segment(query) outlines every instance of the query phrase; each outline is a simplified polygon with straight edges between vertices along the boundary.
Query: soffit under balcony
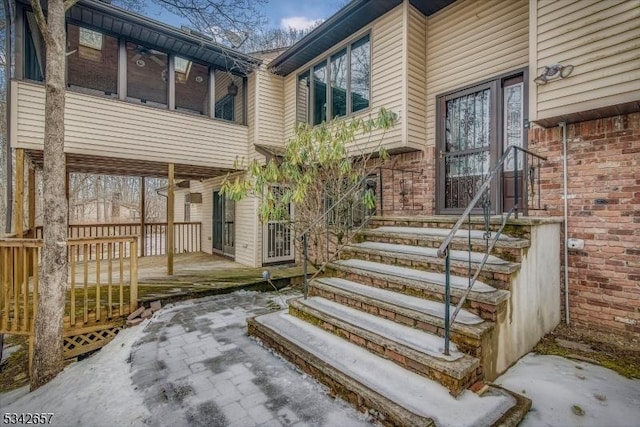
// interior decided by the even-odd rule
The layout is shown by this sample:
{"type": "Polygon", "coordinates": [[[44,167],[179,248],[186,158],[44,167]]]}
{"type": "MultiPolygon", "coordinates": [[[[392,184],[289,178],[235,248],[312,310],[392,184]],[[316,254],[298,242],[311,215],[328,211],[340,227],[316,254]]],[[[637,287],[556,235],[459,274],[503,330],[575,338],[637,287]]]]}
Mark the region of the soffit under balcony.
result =
{"type": "MultiPolygon", "coordinates": [[[[154,178],[166,178],[168,174],[168,163],[131,159],[126,159],[66,153],[67,172],[121,176],[140,176],[154,178]]],[[[174,169],[175,180],[197,180],[208,179],[225,175],[236,170],[193,165],[175,164],[174,169]]],[[[28,150],[27,154],[38,170],[43,167],[43,152],[38,150],[28,150]]]]}

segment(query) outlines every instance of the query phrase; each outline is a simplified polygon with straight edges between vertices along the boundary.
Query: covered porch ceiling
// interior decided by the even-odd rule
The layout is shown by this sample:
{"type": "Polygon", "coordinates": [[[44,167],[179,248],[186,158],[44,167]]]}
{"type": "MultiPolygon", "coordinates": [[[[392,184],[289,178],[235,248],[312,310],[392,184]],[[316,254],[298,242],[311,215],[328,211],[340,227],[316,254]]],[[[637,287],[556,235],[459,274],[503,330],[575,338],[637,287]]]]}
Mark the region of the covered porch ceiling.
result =
{"type": "MultiPolygon", "coordinates": [[[[66,153],[67,173],[81,173],[124,176],[137,176],[155,178],[168,178],[168,163],[131,159],[123,159],[90,155],[72,154],[66,153]]],[[[238,171],[233,169],[226,169],[202,166],[175,164],[175,180],[197,180],[208,179],[224,175],[228,173],[238,171]]],[[[43,168],[43,152],[38,150],[30,150],[26,152],[29,158],[33,161],[37,168],[43,168]]]]}

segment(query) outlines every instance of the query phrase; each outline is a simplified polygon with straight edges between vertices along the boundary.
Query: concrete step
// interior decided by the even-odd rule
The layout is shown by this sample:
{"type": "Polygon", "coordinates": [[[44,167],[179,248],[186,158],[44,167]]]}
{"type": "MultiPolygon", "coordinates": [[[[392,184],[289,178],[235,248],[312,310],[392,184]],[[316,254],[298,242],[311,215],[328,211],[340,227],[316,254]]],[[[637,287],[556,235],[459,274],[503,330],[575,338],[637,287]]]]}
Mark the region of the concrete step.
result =
{"type": "Polygon", "coordinates": [[[408,370],[390,361],[377,356],[359,346],[283,312],[277,312],[250,319],[248,325],[250,335],[254,336],[330,388],[335,394],[340,396],[361,410],[374,416],[379,422],[389,426],[516,426],[530,407],[530,400],[500,388],[492,387],[481,397],[467,390],[457,399],[451,396],[446,388],[436,382],[408,370]]]}
{"type": "MultiPolygon", "coordinates": [[[[461,216],[457,215],[414,215],[410,216],[392,215],[386,215],[384,216],[374,216],[367,224],[372,228],[386,226],[425,228],[436,228],[451,229],[461,216]]],[[[538,217],[525,217],[521,216],[517,220],[513,215],[507,223],[504,233],[510,236],[530,240],[531,230],[532,226],[538,225],[550,222],[557,222],[557,219],[553,219],[538,217]]],[[[463,226],[465,228],[469,228],[476,230],[485,230],[485,220],[483,215],[472,215],[470,228],[466,220],[463,226]]],[[[498,230],[503,222],[503,215],[492,215],[489,220],[489,226],[492,231],[498,230]]]]}
{"type": "MultiPolygon", "coordinates": [[[[339,277],[359,283],[436,301],[444,301],[445,277],[444,273],[436,273],[405,267],[358,259],[348,259],[346,260],[338,260],[327,265],[327,275],[339,277]]],[[[464,305],[467,310],[486,320],[495,321],[499,310],[505,308],[511,292],[492,287],[479,280],[477,280],[464,305]]],[[[468,278],[452,275],[450,279],[451,291],[451,303],[455,305],[468,286],[468,278]]]]}
{"type": "Polygon", "coordinates": [[[452,395],[457,396],[472,384],[481,379],[481,375],[478,373],[479,359],[460,352],[455,344],[451,343],[449,356],[444,355],[444,339],[435,335],[402,325],[393,321],[316,296],[306,299],[298,299],[289,302],[289,313],[346,339],[409,370],[438,382],[448,388],[452,395]]]}
{"type": "MultiPolygon", "coordinates": [[[[320,296],[348,306],[389,320],[404,325],[439,336],[444,338],[444,307],[442,303],[369,286],[339,278],[320,278],[310,282],[310,294],[320,296]]],[[[483,342],[493,327],[493,323],[482,319],[478,316],[463,309],[451,326],[451,340],[456,344],[460,351],[475,357],[481,357],[483,342]]],[[[451,314],[455,307],[451,306],[451,314]]]]}
{"type": "MultiPolygon", "coordinates": [[[[368,241],[425,247],[438,248],[451,231],[445,228],[381,226],[376,228],[362,230],[359,234],[361,241],[368,241]]],[[[523,250],[529,247],[530,243],[527,239],[517,238],[501,234],[495,245],[492,254],[507,261],[520,262],[523,254],[523,250]]],[[[454,250],[466,251],[471,243],[471,251],[478,252],[486,251],[487,240],[485,240],[485,232],[478,230],[457,230],[450,247],[454,250]]],[[[490,238],[492,241],[495,235],[491,234],[490,238]]]]}
{"type": "MultiPolygon", "coordinates": [[[[362,242],[348,245],[344,247],[340,255],[342,259],[355,258],[372,261],[378,261],[387,264],[404,266],[424,270],[444,273],[445,269],[445,259],[438,257],[436,248],[374,242],[362,242]]],[[[500,259],[494,255],[490,255],[479,277],[485,282],[497,288],[509,290],[511,283],[511,275],[519,270],[520,264],[500,259]]],[[[471,275],[475,272],[484,257],[484,253],[452,250],[450,258],[451,273],[460,276],[467,276],[469,272],[469,260],[471,260],[471,275]]]]}

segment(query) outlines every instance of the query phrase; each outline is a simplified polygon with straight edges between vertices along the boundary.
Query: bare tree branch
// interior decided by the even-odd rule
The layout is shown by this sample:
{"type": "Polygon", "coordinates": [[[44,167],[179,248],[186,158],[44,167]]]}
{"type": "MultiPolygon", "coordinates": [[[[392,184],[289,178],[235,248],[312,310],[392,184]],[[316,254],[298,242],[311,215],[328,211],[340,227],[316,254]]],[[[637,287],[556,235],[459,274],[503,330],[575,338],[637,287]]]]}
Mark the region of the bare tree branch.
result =
{"type": "Polygon", "coordinates": [[[42,35],[45,40],[45,44],[48,45],[54,42],[49,32],[46,19],[41,5],[39,0],[31,0],[30,3],[33,9],[34,14],[37,24],[42,35]]]}
{"type": "Polygon", "coordinates": [[[65,11],[69,9],[79,1],[80,0],[65,0],[63,4],[64,8],[65,11]]]}

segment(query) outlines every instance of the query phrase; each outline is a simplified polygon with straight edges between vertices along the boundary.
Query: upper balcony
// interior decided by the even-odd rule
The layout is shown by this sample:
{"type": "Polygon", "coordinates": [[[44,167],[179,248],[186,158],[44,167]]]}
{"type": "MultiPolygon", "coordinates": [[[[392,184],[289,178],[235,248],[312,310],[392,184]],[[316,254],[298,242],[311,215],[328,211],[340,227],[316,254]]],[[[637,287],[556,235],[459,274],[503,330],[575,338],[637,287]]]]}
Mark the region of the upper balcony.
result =
{"type": "MultiPolygon", "coordinates": [[[[163,164],[172,163],[210,169],[201,176],[210,176],[214,170],[223,171],[233,169],[236,158],[248,156],[249,134],[247,123],[247,76],[259,60],[224,48],[199,35],[191,34],[94,0],[82,0],[69,11],[67,19],[67,85],[65,115],[65,152],[78,158],[82,156],[90,163],[90,156],[163,164]]],[[[13,147],[29,150],[36,159],[43,148],[44,124],[44,54],[42,41],[33,15],[26,4],[18,4],[16,20],[16,78],[12,83],[12,122],[11,143],[13,147]]]]}

